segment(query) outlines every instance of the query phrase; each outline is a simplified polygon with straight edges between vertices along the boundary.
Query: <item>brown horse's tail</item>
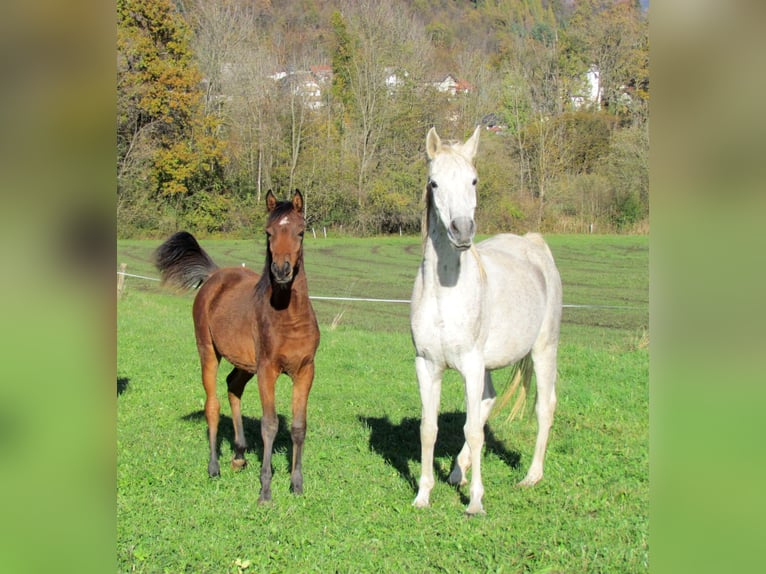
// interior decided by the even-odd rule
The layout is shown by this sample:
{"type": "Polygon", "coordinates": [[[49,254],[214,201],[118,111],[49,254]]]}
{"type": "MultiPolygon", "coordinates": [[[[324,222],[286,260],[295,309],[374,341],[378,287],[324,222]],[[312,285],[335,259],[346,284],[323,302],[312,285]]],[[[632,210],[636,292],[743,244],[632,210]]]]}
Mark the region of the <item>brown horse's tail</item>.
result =
{"type": "Polygon", "coordinates": [[[189,232],[181,231],[174,234],[154,251],[154,262],[161,275],[162,284],[184,289],[197,289],[218,267],[210,257],[201,247],[195,238],[189,232]]]}
{"type": "Polygon", "coordinates": [[[511,376],[512,380],[508,387],[499,398],[498,404],[493,410],[498,413],[505,407],[514,395],[517,395],[515,401],[507,418],[508,423],[517,417],[519,413],[523,413],[529,391],[532,375],[534,371],[531,354],[528,354],[514,365],[511,376]]]}

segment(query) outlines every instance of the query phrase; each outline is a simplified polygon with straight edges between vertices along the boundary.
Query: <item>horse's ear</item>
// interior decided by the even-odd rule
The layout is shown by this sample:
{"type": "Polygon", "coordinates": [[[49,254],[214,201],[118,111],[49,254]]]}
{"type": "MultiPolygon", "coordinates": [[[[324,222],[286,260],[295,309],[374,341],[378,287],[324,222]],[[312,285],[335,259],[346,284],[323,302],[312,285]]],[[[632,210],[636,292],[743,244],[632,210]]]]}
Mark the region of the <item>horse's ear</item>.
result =
{"type": "Polygon", "coordinates": [[[275,208],[277,204],[277,200],[273,193],[272,194],[272,190],[268,190],[266,197],[266,201],[267,211],[270,213],[275,208]]]}
{"type": "Polygon", "coordinates": [[[298,189],[295,189],[294,196],[292,201],[294,210],[299,213],[303,214],[304,204],[303,197],[301,193],[298,189]]]}
{"type": "Polygon", "coordinates": [[[472,135],[462,146],[462,151],[464,156],[471,161],[472,161],[476,154],[477,153],[481,126],[477,125],[472,135]]]}
{"type": "Polygon", "coordinates": [[[431,127],[427,134],[426,143],[426,149],[427,155],[429,159],[433,159],[438,151],[441,145],[441,140],[436,131],[435,127],[431,127]]]}

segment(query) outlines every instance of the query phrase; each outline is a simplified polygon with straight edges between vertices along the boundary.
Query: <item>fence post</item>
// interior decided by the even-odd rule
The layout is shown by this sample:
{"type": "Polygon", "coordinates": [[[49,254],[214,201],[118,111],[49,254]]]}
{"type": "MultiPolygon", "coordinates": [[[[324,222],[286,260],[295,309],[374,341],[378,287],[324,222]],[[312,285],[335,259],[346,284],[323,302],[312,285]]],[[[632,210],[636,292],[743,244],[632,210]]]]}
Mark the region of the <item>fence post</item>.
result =
{"type": "Polygon", "coordinates": [[[120,263],[120,271],[118,275],[117,288],[117,295],[119,299],[124,291],[125,281],[125,273],[127,265],[124,263],[120,263]]]}

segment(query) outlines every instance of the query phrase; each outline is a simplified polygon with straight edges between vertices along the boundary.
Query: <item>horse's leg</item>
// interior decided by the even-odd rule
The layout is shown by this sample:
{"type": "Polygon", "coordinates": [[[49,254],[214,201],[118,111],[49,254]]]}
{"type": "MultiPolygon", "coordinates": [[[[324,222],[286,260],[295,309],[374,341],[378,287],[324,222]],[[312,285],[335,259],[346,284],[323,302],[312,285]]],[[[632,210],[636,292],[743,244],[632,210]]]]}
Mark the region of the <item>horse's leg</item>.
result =
{"type": "Polygon", "coordinates": [[[248,381],[252,378],[253,374],[235,367],[227,377],[228,395],[231,410],[234,433],[234,456],[232,460],[232,468],[236,470],[240,469],[246,466],[247,462],[244,455],[247,446],[244,431],[241,413],[241,398],[245,387],[248,381]]]}
{"type": "Polygon", "coordinates": [[[472,468],[472,473],[470,485],[470,500],[465,512],[470,515],[484,513],[482,502],[484,492],[481,475],[481,457],[484,438],[482,415],[482,401],[485,377],[483,361],[478,357],[473,356],[464,362],[461,371],[465,380],[466,410],[466,423],[464,427],[465,438],[470,450],[470,460],[472,468]]]}
{"type": "Polygon", "coordinates": [[[271,365],[261,365],[258,370],[258,387],[262,406],[261,433],[264,451],[260,477],[261,489],[258,501],[262,503],[271,501],[271,483],[272,475],[271,460],[274,442],[278,428],[278,421],[275,404],[275,385],[279,372],[271,365]]]}
{"type": "Polygon", "coordinates": [[[308,397],[313,383],[314,373],[314,364],[310,363],[301,369],[293,378],[292,403],[292,420],[291,433],[293,448],[291,471],[291,489],[294,494],[303,494],[302,457],[307,425],[306,421],[308,397]]]}
{"type": "Polygon", "coordinates": [[[217,434],[220,411],[220,405],[216,395],[216,378],[220,359],[212,345],[198,344],[201,364],[202,378],[203,385],[206,393],[205,414],[208,428],[210,455],[208,467],[208,473],[210,477],[220,476],[217,448],[217,434]]]}
{"type": "MultiPolygon", "coordinates": [[[[467,472],[471,464],[470,447],[466,441],[456,458],[453,469],[448,478],[448,483],[454,485],[463,485],[467,483],[467,472]]],[[[496,392],[492,383],[491,375],[490,371],[485,370],[484,377],[484,386],[481,403],[481,423],[483,428],[490,414],[496,400],[496,392]]]]}
{"type": "Polygon", "coordinates": [[[422,407],[422,415],[420,428],[421,450],[421,476],[419,482],[419,489],[413,505],[419,508],[428,506],[430,493],[434,485],[433,463],[434,447],[438,430],[438,414],[440,401],[443,367],[418,356],[415,361],[416,371],[419,385],[422,407]]]}
{"type": "Polygon", "coordinates": [[[535,371],[537,392],[536,403],[535,407],[538,426],[538,430],[533,458],[529,469],[525,478],[517,484],[521,486],[532,486],[541,480],[543,476],[543,467],[549,432],[552,425],[556,402],[555,386],[557,371],[557,345],[549,345],[538,351],[533,348],[532,357],[535,371]]]}

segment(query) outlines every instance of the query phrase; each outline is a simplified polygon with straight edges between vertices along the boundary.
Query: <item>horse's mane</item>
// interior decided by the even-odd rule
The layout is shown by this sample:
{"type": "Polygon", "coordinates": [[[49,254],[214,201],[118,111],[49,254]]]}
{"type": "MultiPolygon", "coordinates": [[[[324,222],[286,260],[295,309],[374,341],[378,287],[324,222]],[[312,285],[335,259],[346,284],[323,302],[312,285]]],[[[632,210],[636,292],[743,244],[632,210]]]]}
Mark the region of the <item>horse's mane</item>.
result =
{"type": "Polygon", "coordinates": [[[421,236],[422,246],[425,247],[425,242],[428,235],[428,225],[432,201],[430,187],[428,183],[426,183],[421,200],[422,209],[421,220],[421,236]]]}

